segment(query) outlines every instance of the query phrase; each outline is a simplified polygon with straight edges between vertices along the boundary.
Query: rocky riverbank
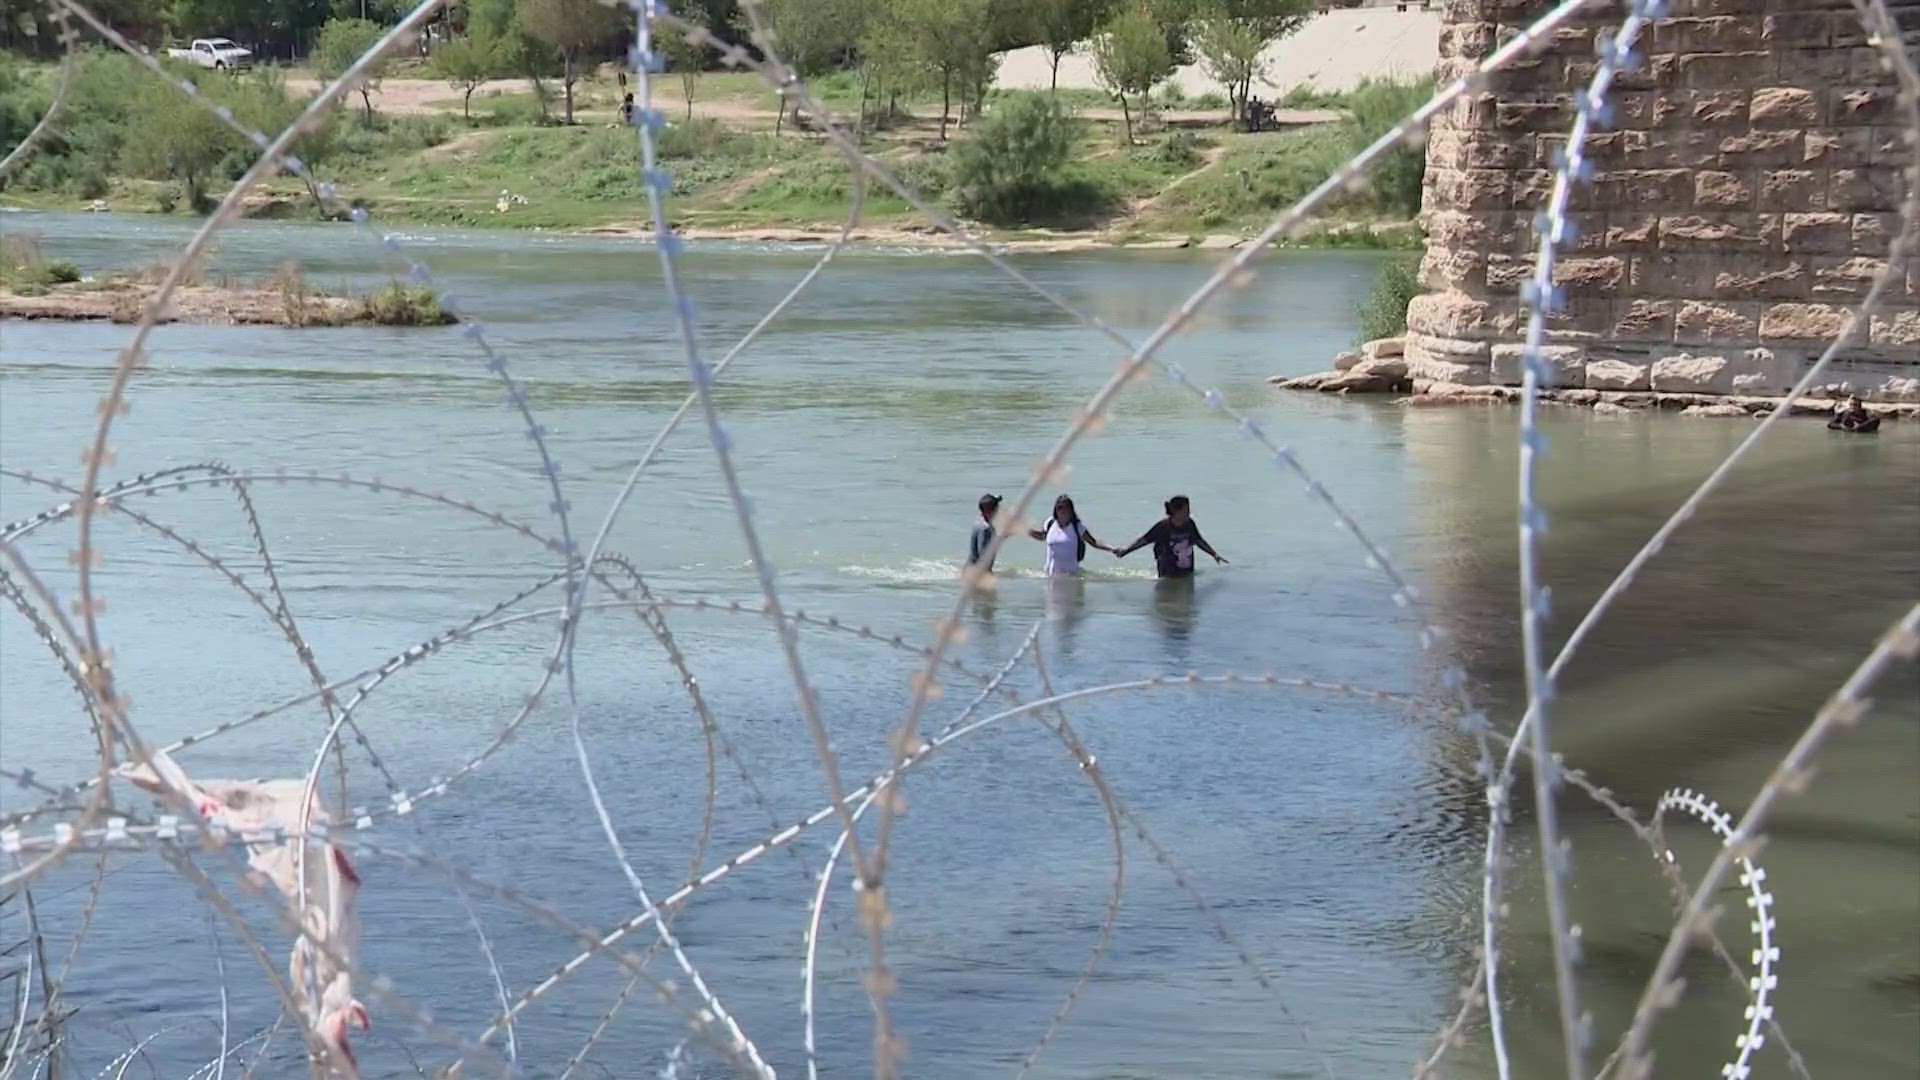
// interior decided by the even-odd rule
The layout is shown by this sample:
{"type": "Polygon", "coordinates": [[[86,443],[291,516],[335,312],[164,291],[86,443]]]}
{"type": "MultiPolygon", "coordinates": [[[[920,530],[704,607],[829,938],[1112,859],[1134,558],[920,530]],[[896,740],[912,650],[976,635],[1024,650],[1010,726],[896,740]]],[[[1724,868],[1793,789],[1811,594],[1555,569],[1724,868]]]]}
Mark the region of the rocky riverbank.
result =
{"type": "MultiPolygon", "coordinates": [[[[1369,341],[1358,350],[1340,354],[1333,370],[1297,377],[1274,376],[1268,381],[1279,389],[1345,394],[1398,394],[1397,402],[1415,407],[1466,404],[1494,404],[1521,400],[1523,390],[1517,385],[1489,384],[1469,385],[1412,376],[1401,337],[1369,341]]],[[[1621,414],[1644,411],[1668,411],[1690,416],[1723,417],[1765,417],[1780,408],[1786,397],[1702,392],[1646,385],[1632,390],[1595,386],[1539,388],[1538,400],[1557,406],[1588,408],[1598,413],[1621,414]]],[[[1870,414],[1891,419],[1920,419],[1920,385],[1908,387],[1903,381],[1864,388],[1840,381],[1819,386],[1789,406],[1789,415],[1830,415],[1849,394],[1859,393],[1870,414]]]]}
{"type": "MultiPolygon", "coordinates": [[[[458,319],[441,309],[430,291],[393,282],[365,296],[330,295],[311,290],[290,280],[264,283],[186,284],[175,289],[160,322],[211,325],[259,325],[293,327],[330,327],[354,325],[420,326],[453,324],[458,319]]],[[[0,318],[66,321],[105,321],[124,324],[138,323],[159,286],[157,281],[133,277],[110,277],[104,279],[66,283],[22,293],[0,287],[0,318]]]]}

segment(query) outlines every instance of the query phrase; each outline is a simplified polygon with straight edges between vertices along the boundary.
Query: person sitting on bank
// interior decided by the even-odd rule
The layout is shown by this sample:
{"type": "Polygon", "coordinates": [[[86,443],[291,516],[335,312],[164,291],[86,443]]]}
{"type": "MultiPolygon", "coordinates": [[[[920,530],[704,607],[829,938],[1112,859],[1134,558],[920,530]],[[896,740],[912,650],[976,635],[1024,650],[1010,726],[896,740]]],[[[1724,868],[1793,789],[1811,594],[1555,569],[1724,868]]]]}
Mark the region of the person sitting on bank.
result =
{"type": "Polygon", "coordinates": [[[1872,432],[1879,426],[1880,418],[1868,412],[1857,395],[1850,395],[1842,407],[1836,411],[1828,425],[1829,429],[1860,433],[1872,432]]]}
{"type": "Polygon", "coordinates": [[[1158,576],[1163,578],[1191,576],[1194,572],[1194,551],[1196,547],[1214,558],[1217,564],[1227,565],[1227,560],[1216,552],[1203,537],[1191,516],[1189,499],[1183,495],[1175,495],[1164,503],[1166,516],[1131,544],[1114,552],[1115,556],[1124,558],[1128,553],[1149,544],[1153,546],[1158,576]]]}

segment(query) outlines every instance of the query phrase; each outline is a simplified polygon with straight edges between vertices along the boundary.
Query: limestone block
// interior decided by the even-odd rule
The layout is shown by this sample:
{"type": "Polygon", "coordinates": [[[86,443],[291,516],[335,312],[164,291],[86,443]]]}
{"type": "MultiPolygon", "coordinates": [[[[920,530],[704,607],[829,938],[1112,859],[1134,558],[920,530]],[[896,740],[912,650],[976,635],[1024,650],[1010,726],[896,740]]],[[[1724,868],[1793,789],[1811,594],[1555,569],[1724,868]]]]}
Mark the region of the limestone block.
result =
{"type": "Polygon", "coordinates": [[[1731,86],[1755,85],[1773,77],[1777,66],[1776,57],[1770,52],[1755,50],[1734,52],[1709,52],[1674,55],[1655,55],[1651,66],[1654,78],[1664,84],[1669,76],[1687,87],[1716,89],[1731,86]]]}
{"type": "Polygon", "coordinates": [[[1757,203],[1761,210],[1789,210],[1800,212],[1827,209],[1825,185],[1821,181],[1821,174],[1809,169],[1789,168],[1761,171],[1757,203]]]}
{"type": "Polygon", "coordinates": [[[1352,375],[1378,378],[1397,383],[1407,379],[1409,371],[1407,360],[1402,356],[1394,355],[1363,359],[1350,370],[1352,375]]]}
{"type": "MultiPolygon", "coordinates": [[[[1873,346],[1920,347],[1920,310],[1909,309],[1896,313],[1877,313],[1872,317],[1870,341],[1873,346]]],[[[1920,348],[1916,348],[1916,355],[1920,357],[1920,348]]]]}
{"type": "Polygon", "coordinates": [[[1741,174],[1714,170],[1707,170],[1694,175],[1694,203],[1696,207],[1714,209],[1748,209],[1753,205],[1755,194],[1752,184],[1741,174]]]}
{"type": "Polygon", "coordinates": [[[1896,209],[1903,192],[1901,170],[1892,166],[1837,169],[1831,174],[1827,200],[1828,208],[1838,211],[1888,211],[1896,209]]]}
{"type": "Polygon", "coordinates": [[[1621,258],[1611,256],[1592,258],[1563,258],[1553,265],[1553,278],[1555,283],[1563,287],[1569,296],[1606,296],[1615,294],[1626,278],[1627,264],[1621,258]]]}
{"type": "Polygon", "coordinates": [[[1811,11],[1766,15],[1761,25],[1761,46],[1772,49],[1801,48],[1824,48],[1831,40],[1830,28],[1832,17],[1828,12],[1811,11]]]}
{"type": "Polygon", "coordinates": [[[1731,391],[1734,367],[1725,356],[1682,353],[1655,360],[1651,366],[1650,383],[1655,392],[1724,394],[1731,391]]]}
{"type": "Polygon", "coordinates": [[[1487,342],[1464,340],[1409,332],[1405,357],[1408,377],[1435,382],[1480,385],[1487,383],[1490,347],[1487,342]]]}
{"type": "MultiPolygon", "coordinates": [[[[1457,293],[1431,293],[1414,298],[1409,305],[1407,321],[1410,332],[1442,338],[1461,338],[1490,332],[1494,329],[1488,322],[1494,306],[1490,301],[1457,293]]],[[[1414,336],[1410,334],[1408,344],[1411,352],[1414,336]]]]}
{"type": "Polygon", "coordinates": [[[1348,371],[1364,359],[1361,352],[1349,350],[1337,354],[1334,363],[1334,371],[1348,371]]]}
{"type": "MultiPolygon", "coordinates": [[[[1540,385],[1552,387],[1579,387],[1585,385],[1585,347],[1574,345],[1542,345],[1538,352],[1547,372],[1540,385]]],[[[1525,377],[1524,344],[1502,344],[1491,347],[1490,376],[1495,383],[1507,385],[1520,385],[1525,377]]]]}
{"type": "Polygon", "coordinates": [[[1647,169],[1605,174],[1619,183],[1608,205],[1630,208],[1655,208],[1683,205],[1691,195],[1693,186],[1692,171],[1687,169],[1647,169]]]}
{"type": "Polygon", "coordinates": [[[1724,167],[1747,167],[1788,166],[1804,159],[1803,133],[1801,129],[1759,130],[1726,135],[1719,142],[1719,163],[1724,167]]]}
{"type": "Polygon", "coordinates": [[[1509,173],[1503,170],[1483,169],[1453,169],[1438,171],[1429,175],[1428,182],[1433,186],[1428,196],[1441,206],[1460,209],[1495,209],[1508,207],[1512,182],[1509,173]]]}
{"type": "Polygon", "coordinates": [[[1620,339],[1667,341],[1672,340],[1676,302],[1668,300],[1635,299],[1628,302],[1616,313],[1611,335],[1620,339]]]}
{"type": "Polygon", "coordinates": [[[1798,259],[1784,260],[1777,256],[1754,260],[1751,266],[1746,259],[1737,261],[1715,273],[1714,296],[1726,298],[1791,299],[1807,296],[1812,285],[1807,265],[1798,259]]]}
{"type": "Polygon", "coordinates": [[[1361,350],[1364,357],[1369,360],[1403,356],[1406,350],[1404,337],[1393,337],[1373,340],[1365,343],[1361,350]]]}
{"type": "Polygon", "coordinates": [[[1897,111],[1894,88],[1890,87],[1870,87],[1866,88],[1831,90],[1828,106],[1828,120],[1831,125],[1840,126],[1894,122],[1897,111]]]}
{"type": "Polygon", "coordinates": [[[1658,246],[1658,233],[1659,215],[1650,213],[1644,214],[1616,213],[1608,216],[1608,226],[1605,233],[1605,247],[1616,250],[1652,249],[1658,246]]]}
{"type": "Polygon", "coordinates": [[[1801,127],[1818,122],[1820,103],[1814,91],[1797,87],[1779,87],[1753,90],[1749,110],[1752,125],[1756,128],[1778,128],[1801,127]]]}
{"type": "Polygon", "coordinates": [[[1781,240],[1787,251],[1815,254],[1847,254],[1851,245],[1852,219],[1849,215],[1830,212],[1788,213],[1782,215],[1781,240]]]}
{"type": "Polygon", "coordinates": [[[1622,359],[1592,359],[1584,366],[1585,387],[1598,390],[1645,390],[1652,389],[1649,366],[1630,363],[1622,359]]]}
{"type": "Polygon", "coordinates": [[[1671,18],[1658,20],[1652,27],[1653,51],[1659,53],[1684,52],[1727,52],[1758,48],[1762,45],[1762,28],[1757,22],[1728,15],[1709,17],[1671,18]]]}
{"type": "Polygon", "coordinates": [[[1759,333],[1762,339],[1830,339],[1837,336],[1845,327],[1848,315],[1847,308],[1839,305],[1812,303],[1779,303],[1768,307],[1761,315],[1759,333]]]}
{"type": "Polygon", "coordinates": [[[1601,401],[1594,404],[1591,408],[1595,414],[1620,416],[1633,415],[1637,410],[1609,401],[1601,401]]]}
{"type": "Polygon", "coordinates": [[[1801,358],[1795,353],[1777,353],[1772,349],[1761,347],[1742,352],[1732,379],[1733,392],[1740,394],[1760,394],[1783,393],[1790,388],[1803,367],[1801,358]]]}
{"type": "Polygon", "coordinates": [[[1886,267],[1886,260],[1867,256],[1848,257],[1814,257],[1813,263],[1811,294],[1818,296],[1861,297],[1869,290],[1873,281],[1886,267]]]}
{"type": "Polygon", "coordinates": [[[1799,164],[1823,168],[1853,167],[1872,163],[1875,143],[1874,132],[1863,128],[1807,132],[1799,164]]]}
{"type": "Polygon", "coordinates": [[[1659,227],[1660,245],[1663,250],[1703,247],[1718,251],[1759,251],[1774,250],[1779,246],[1780,224],[1779,216],[1770,214],[1743,214],[1725,215],[1676,214],[1661,216],[1659,227]]]}
{"type": "Polygon", "coordinates": [[[1736,302],[1682,301],[1675,312],[1675,337],[1677,341],[1718,342],[1752,342],[1758,331],[1759,304],[1755,303],[1736,302]]]}
{"type": "Polygon", "coordinates": [[[1871,255],[1887,254],[1891,237],[1897,234],[1900,227],[1898,216],[1888,214],[1853,214],[1850,224],[1851,250],[1854,254],[1871,255]]]}
{"type": "Polygon", "coordinates": [[[1734,417],[1745,418],[1750,415],[1746,409],[1739,405],[1730,403],[1693,405],[1680,410],[1680,415],[1703,417],[1734,417]]]}

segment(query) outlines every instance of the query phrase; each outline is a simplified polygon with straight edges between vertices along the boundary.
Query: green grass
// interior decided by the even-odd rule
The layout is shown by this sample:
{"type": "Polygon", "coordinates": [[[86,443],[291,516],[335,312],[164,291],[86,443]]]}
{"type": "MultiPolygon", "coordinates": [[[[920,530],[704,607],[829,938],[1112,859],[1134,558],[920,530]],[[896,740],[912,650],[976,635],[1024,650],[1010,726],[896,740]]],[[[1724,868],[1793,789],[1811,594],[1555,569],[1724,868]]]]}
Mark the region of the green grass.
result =
{"type": "Polygon", "coordinates": [[[46,258],[36,239],[27,235],[0,236],[0,287],[21,295],[43,295],[56,285],[77,282],[82,277],[76,266],[70,262],[46,258]]]}
{"type": "Polygon", "coordinates": [[[1377,339],[1400,336],[1405,333],[1408,305],[1421,291],[1417,278],[1420,259],[1418,255],[1396,254],[1383,261],[1370,294],[1360,309],[1356,345],[1377,339]]]}

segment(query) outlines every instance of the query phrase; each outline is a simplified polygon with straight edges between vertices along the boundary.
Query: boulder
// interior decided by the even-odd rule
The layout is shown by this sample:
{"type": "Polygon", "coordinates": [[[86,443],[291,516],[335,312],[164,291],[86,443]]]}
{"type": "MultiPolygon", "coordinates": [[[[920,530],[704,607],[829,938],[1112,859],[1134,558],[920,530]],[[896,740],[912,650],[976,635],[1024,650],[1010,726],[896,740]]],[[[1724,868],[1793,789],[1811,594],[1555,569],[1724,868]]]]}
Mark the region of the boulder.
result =
{"type": "Polygon", "coordinates": [[[1585,366],[1585,387],[1597,390],[1613,390],[1630,391],[1651,389],[1650,373],[1647,366],[1634,364],[1618,359],[1590,360],[1585,366]]]}
{"type": "Polygon", "coordinates": [[[1563,391],[1556,393],[1554,397],[1569,404],[1580,405],[1593,405],[1601,401],[1600,390],[1583,388],[1563,391]]]}
{"type": "Polygon", "coordinates": [[[1403,356],[1406,350],[1404,337],[1393,337],[1372,340],[1365,343],[1361,350],[1366,358],[1373,359],[1403,356]]]}
{"type": "Polygon", "coordinates": [[[1392,391],[1402,385],[1400,380],[1381,375],[1365,373],[1357,368],[1352,371],[1337,373],[1335,377],[1322,382],[1318,387],[1319,391],[1333,393],[1376,393],[1392,391]]]}
{"type": "Polygon", "coordinates": [[[1599,401],[1592,406],[1592,411],[1597,414],[1604,415],[1632,415],[1638,411],[1609,401],[1599,401]]]}
{"type": "Polygon", "coordinates": [[[1244,240],[1237,236],[1222,234],[1211,234],[1203,237],[1197,245],[1197,250],[1208,251],[1235,250],[1244,244],[1244,240]]]}
{"type": "Polygon", "coordinates": [[[1274,376],[1269,381],[1281,389],[1296,390],[1319,390],[1327,382],[1347,373],[1340,371],[1325,371],[1297,377],[1274,376]]]}
{"type": "Polygon", "coordinates": [[[1739,404],[1719,403],[1711,404],[1691,405],[1681,410],[1679,415],[1686,416],[1717,417],[1747,417],[1750,412],[1739,404]]]}
{"type": "Polygon", "coordinates": [[[1338,354],[1334,362],[1334,369],[1338,371],[1348,371],[1364,359],[1362,352],[1349,350],[1338,354]]]}

